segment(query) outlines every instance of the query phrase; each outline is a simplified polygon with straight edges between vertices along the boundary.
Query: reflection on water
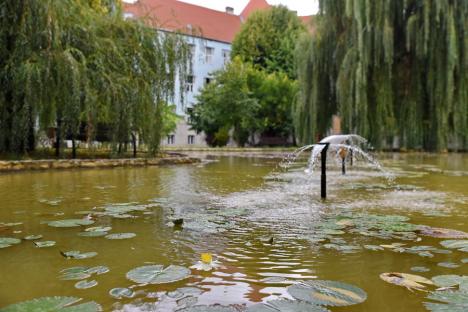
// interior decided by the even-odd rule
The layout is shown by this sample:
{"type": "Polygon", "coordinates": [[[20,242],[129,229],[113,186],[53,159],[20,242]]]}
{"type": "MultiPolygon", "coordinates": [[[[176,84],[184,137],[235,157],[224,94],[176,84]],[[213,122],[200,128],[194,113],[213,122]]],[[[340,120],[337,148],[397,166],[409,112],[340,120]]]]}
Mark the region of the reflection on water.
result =
{"type": "Polygon", "coordinates": [[[384,272],[411,272],[410,267],[423,266],[431,270],[423,276],[430,277],[441,274],[466,274],[467,264],[461,264],[462,252],[436,253],[428,257],[409,252],[373,251],[363,246],[404,242],[407,246],[426,245],[440,247],[440,239],[380,230],[379,234],[333,225],[336,216],[355,213],[408,216],[412,224],[421,224],[467,231],[468,201],[468,157],[461,155],[383,155],[383,165],[395,174],[396,180],[389,185],[381,173],[357,166],[349,168],[347,176],[342,176],[338,166],[329,172],[328,201],[319,200],[319,174],[304,174],[306,160],[287,171],[281,170],[275,155],[265,158],[249,155],[241,157],[212,157],[201,165],[154,168],[124,168],[104,170],[51,171],[0,175],[0,237],[23,237],[34,234],[43,234],[42,240],[56,240],[56,247],[37,248],[31,240],[0,250],[0,307],[16,302],[44,296],[75,296],[100,303],[105,310],[149,310],[170,311],[195,302],[199,304],[247,305],[280,297],[290,298],[285,288],[296,281],[317,278],[343,281],[357,286],[368,292],[368,300],[362,304],[335,311],[423,311],[424,293],[413,293],[380,280],[379,275],[384,272]],[[124,277],[129,270],[147,264],[175,264],[189,267],[198,261],[200,253],[211,252],[222,265],[218,269],[208,272],[193,271],[190,279],[170,284],[141,286],[133,284],[124,277]],[[80,237],[81,228],[54,228],[45,224],[53,220],[80,218],[84,215],[96,221],[92,226],[111,226],[111,233],[135,233],[137,237],[121,240],[109,240],[103,237],[80,237]],[[59,281],[60,270],[79,265],[89,266],[106,265],[110,272],[92,277],[99,285],[88,289],[75,289],[75,281],[59,281]],[[107,215],[95,217],[106,205],[119,204],[151,204],[143,211],[130,212],[131,217],[122,219],[107,215]],[[107,293],[115,287],[133,287],[137,295],[131,299],[115,299],[107,293]],[[87,259],[65,259],[59,252],[71,250],[99,253],[95,257],[87,259]],[[184,228],[173,228],[171,219],[184,218],[184,228]],[[457,268],[439,267],[439,262],[453,262],[461,265],[457,268]]]}

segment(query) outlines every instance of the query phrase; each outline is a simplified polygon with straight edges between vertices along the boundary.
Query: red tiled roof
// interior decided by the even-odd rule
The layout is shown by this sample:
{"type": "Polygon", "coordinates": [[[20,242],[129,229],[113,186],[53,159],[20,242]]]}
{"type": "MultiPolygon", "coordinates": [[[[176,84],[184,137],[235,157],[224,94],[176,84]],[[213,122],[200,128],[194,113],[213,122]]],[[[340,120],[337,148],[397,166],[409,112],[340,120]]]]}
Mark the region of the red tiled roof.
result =
{"type": "Polygon", "coordinates": [[[266,1],[267,0],[250,0],[240,15],[244,21],[245,20],[246,20],[250,14],[254,12],[255,11],[263,9],[267,9],[271,7],[266,1]]]}
{"type": "Polygon", "coordinates": [[[153,27],[165,30],[173,31],[177,30],[186,33],[191,33],[191,29],[200,36],[209,39],[231,43],[241,26],[241,21],[239,16],[202,7],[175,0],[139,0],[134,4],[124,3],[124,12],[131,13],[136,17],[141,18],[147,18],[153,27]]]}
{"type": "MultiPolygon", "coordinates": [[[[175,0],[138,0],[134,3],[123,3],[125,13],[131,13],[134,17],[146,19],[151,26],[160,29],[170,31],[179,31],[190,34],[194,34],[204,38],[228,43],[232,42],[235,36],[240,29],[242,22],[246,20],[251,13],[257,10],[267,9],[271,7],[265,0],[250,0],[240,15],[240,16],[210,9],[195,5],[175,0]]],[[[300,17],[313,32],[313,28],[310,22],[312,16],[304,16],[300,17]]]]}

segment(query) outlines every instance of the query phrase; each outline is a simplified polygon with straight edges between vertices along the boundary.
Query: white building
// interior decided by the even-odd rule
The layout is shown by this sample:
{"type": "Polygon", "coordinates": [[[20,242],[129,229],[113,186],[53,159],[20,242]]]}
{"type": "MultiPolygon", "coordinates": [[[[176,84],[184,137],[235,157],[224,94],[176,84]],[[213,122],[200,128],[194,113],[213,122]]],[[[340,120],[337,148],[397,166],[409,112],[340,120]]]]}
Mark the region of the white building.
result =
{"type": "MultiPolygon", "coordinates": [[[[196,97],[199,93],[200,89],[212,79],[211,73],[221,69],[230,59],[231,44],[242,24],[252,12],[262,9],[266,9],[271,6],[264,0],[250,0],[240,15],[235,15],[232,8],[226,7],[225,13],[175,0],[138,0],[131,4],[124,4],[124,14],[128,17],[149,17],[155,27],[165,31],[179,31],[186,34],[186,40],[190,44],[192,52],[192,69],[183,89],[185,93],[182,101],[179,93],[179,85],[176,86],[176,113],[182,117],[175,132],[169,135],[162,142],[163,146],[185,147],[196,146],[201,147],[206,146],[204,135],[191,130],[187,118],[187,113],[196,102],[196,97]]],[[[310,17],[302,17],[304,21],[310,17]]]]}

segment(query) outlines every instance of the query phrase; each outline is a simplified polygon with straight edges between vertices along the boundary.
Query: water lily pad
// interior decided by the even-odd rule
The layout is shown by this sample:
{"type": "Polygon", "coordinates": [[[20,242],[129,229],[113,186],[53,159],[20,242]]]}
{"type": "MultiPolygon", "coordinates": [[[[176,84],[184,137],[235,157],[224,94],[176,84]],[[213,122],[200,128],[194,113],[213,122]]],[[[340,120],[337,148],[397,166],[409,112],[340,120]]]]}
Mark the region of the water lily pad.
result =
{"type": "Polygon", "coordinates": [[[413,266],[415,267],[411,267],[411,271],[418,272],[426,272],[430,271],[430,269],[426,267],[420,266],[413,266]]]}
{"type": "Polygon", "coordinates": [[[43,248],[55,246],[56,244],[56,242],[54,241],[37,241],[33,243],[35,244],[35,246],[39,248],[43,248]]]}
{"type": "Polygon", "coordinates": [[[353,285],[348,284],[336,281],[324,280],[312,280],[293,285],[287,288],[288,293],[294,298],[300,300],[308,302],[313,304],[335,306],[346,306],[360,303],[366,300],[367,294],[361,289],[353,285]]]}
{"type": "Polygon", "coordinates": [[[461,231],[451,229],[439,228],[427,226],[420,226],[420,227],[419,231],[421,235],[429,236],[439,238],[468,238],[468,233],[461,231]]]}
{"type": "Polygon", "coordinates": [[[134,291],[128,288],[114,288],[109,291],[109,294],[113,297],[117,299],[126,298],[131,298],[135,295],[134,291]]]}
{"type": "Polygon", "coordinates": [[[52,227],[76,227],[90,225],[94,223],[94,221],[93,220],[85,219],[66,219],[64,220],[59,220],[48,222],[47,224],[52,227]]]}
{"type": "Polygon", "coordinates": [[[75,266],[77,267],[72,267],[61,270],[60,273],[66,274],[73,273],[81,273],[85,272],[90,268],[83,266],[75,266]]]}
{"type": "Polygon", "coordinates": [[[110,239],[116,240],[125,239],[129,239],[134,237],[137,235],[134,233],[112,233],[114,234],[109,234],[105,236],[105,238],[110,239]]]}
{"type": "Polygon", "coordinates": [[[461,276],[457,275],[440,275],[432,277],[432,280],[436,286],[441,287],[449,287],[458,285],[461,282],[462,278],[461,276]]]}
{"type": "Polygon", "coordinates": [[[86,273],[91,274],[95,274],[99,275],[104,274],[108,272],[109,272],[109,268],[105,266],[97,266],[93,267],[86,269],[86,273]]]}
{"type": "Polygon", "coordinates": [[[43,237],[43,235],[29,235],[23,238],[26,240],[35,240],[39,239],[43,237]]]}
{"type": "Polygon", "coordinates": [[[439,243],[444,246],[444,247],[452,249],[456,249],[460,250],[466,248],[468,248],[468,240],[445,240],[439,243]]]}
{"type": "Polygon", "coordinates": [[[0,249],[3,248],[9,247],[13,245],[21,243],[21,240],[16,238],[4,237],[0,237],[0,249]]]}
{"type": "Polygon", "coordinates": [[[441,262],[436,265],[447,268],[457,268],[461,265],[451,262],[441,262]]]}
{"type": "Polygon", "coordinates": [[[384,248],[380,246],[376,245],[364,245],[364,248],[369,250],[376,251],[384,250],[384,248]]]}
{"type": "Polygon", "coordinates": [[[99,283],[98,282],[94,280],[89,281],[85,280],[83,280],[78,282],[73,286],[78,289],[87,289],[95,286],[99,283]]]}
{"type": "Polygon", "coordinates": [[[66,273],[60,276],[59,279],[64,280],[82,280],[90,277],[91,275],[91,274],[84,272],[77,272],[73,273],[66,273]]]}
{"type": "Polygon", "coordinates": [[[90,227],[85,229],[85,232],[107,232],[111,230],[113,228],[109,226],[96,226],[94,227],[90,227]]]}
{"type": "Polygon", "coordinates": [[[416,289],[417,290],[423,290],[426,286],[422,284],[433,285],[435,284],[432,281],[424,277],[417,275],[402,273],[393,272],[391,273],[384,273],[380,274],[380,278],[385,281],[396,285],[405,287],[410,290],[416,289]]]}
{"type": "Polygon", "coordinates": [[[81,299],[74,297],[43,297],[31,300],[18,303],[10,305],[6,307],[0,309],[1,312],[8,312],[31,311],[48,311],[53,312],[57,311],[70,312],[89,312],[102,311],[102,307],[98,304],[94,302],[83,303],[76,305],[81,299]]]}
{"type": "Polygon", "coordinates": [[[128,279],[137,283],[146,283],[153,284],[170,283],[182,280],[188,277],[192,273],[189,269],[184,267],[175,265],[171,265],[165,268],[163,265],[149,265],[136,268],[128,272],[126,275],[128,279]]]}
{"type": "Polygon", "coordinates": [[[446,290],[444,291],[436,291],[427,296],[427,298],[436,301],[442,302],[445,304],[428,302],[424,302],[425,307],[430,311],[439,312],[464,312],[468,311],[468,293],[461,291],[454,291],[446,290]]]}
{"type": "Polygon", "coordinates": [[[91,273],[86,272],[89,268],[90,267],[79,266],[75,266],[77,267],[72,267],[61,270],[60,273],[63,274],[59,276],[59,279],[64,280],[82,280],[90,277],[91,273]]]}
{"type": "Polygon", "coordinates": [[[298,312],[302,311],[319,312],[329,312],[329,310],[323,307],[306,302],[300,301],[295,301],[283,299],[277,299],[279,300],[274,300],[263,303],[256,304],[248,308],[245,312],[298,312]]]}
{"type": "Polygon", "coordinates": [[[179,310],[176,311],[181,312],[239,312],[241,311],[238,307],[230,306],[214,305],[210,306],[206,305],[201,305],[197,306],[192,306],[179,310]]]}
{"type": "Polygon", "coordinates": [[[80,232],[76,235],[83,237],[99,237],[108,235],[108,232],[98,231],[91,231],[87,232],[80,232]]]}
{"type": "Polygon", "coordinates": [[[82,253],[79,251],[69,251],[65,252],[61,252],[62,255],[67,258],[78,259],[84,259],[93,257],[97,255],[97,252],[88,252],[82,253]]]}
{"type": "Polygon", "coordinates": [[[466,264],[467,262],[468,264],[468,258],[463,258],[461,261],[461,262],[466,264]]]}

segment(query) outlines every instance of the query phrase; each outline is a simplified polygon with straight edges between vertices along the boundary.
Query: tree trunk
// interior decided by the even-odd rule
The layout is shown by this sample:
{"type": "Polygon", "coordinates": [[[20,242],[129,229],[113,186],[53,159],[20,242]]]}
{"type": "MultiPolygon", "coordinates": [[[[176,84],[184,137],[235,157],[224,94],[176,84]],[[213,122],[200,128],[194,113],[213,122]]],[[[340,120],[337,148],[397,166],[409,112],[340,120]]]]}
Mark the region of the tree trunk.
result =
{"type": "Polygon", "coordinates": [[[55,148],[56,148],[55,152],[55,156],[59,159],[61,155],[60,151],[61,143],[61,132],[62,120],[60,114],[57,117],[56,121],[57,125],[56,132],[56,141],[55,148]]]}
{"type": "Polygon", "coordinates": [[[132,137],[133,153],[133,158],[136,158],[137,157],[137,153],[136,138],[135,134],[132,131],[131,135],[132,137]]]}
{"type": "Polygon", "coordinates": [[[75,137],[76,136],[72,135],[72,159],[76,159],[76,146],[75,137]]]}

